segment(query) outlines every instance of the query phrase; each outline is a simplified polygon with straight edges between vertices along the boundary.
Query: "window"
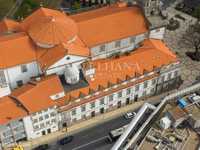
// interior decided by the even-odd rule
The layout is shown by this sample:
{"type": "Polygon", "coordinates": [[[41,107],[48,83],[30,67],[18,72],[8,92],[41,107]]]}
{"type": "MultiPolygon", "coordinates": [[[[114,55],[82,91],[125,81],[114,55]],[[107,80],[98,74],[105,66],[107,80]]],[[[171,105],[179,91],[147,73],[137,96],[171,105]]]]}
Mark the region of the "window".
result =
{"type": "Polygon", "coordinates": [[[82,107],[81,105],[81,110],[83,113],[86,109],[86,106],[84,105],[82,107]]]}
{"type": "Polygon", "coordinates": [[[101,45],[100,48],[100,52],[104,52],[105,50],[105,45],[101,45]]]}
{"type": "Polygon", "coordinates": [[[48,121],[47,120],[46,125],[50,125],[50,121],[48,121]]]}
{"type": "Polygon", "coordinates": [[[121,91],[119,92],[118,93],[118,98],[122,97],[122,91],[121,91]]]}
{"type": "Polygon", "coordinates": [[[100,99],[100,105],[103,105],[104,103],[104,98],[100,99]]]}
{"type": "Polygon", "coordinates": [[[44,128],[45,126],[44,122],[43,124],[42,122],[40,125],[40,128],[44,128]]]}
{"type": "Polygon", "coordinates": [[[56,115],[55,112],[51,112],[50,115],[52,117],[54,117],[56,115]]]}
{"type": "Polygon", "coordinates": [[[164,82],[165,75],[164,77],[164,74],[161,78],[161,82],[164,82]]]}
{"type": "Polygon", "coordinates": [[[5,87],[6,85],[6,80],[5,76],[4,71],[0,70],[0,87],[5,87]]]}
{"type": "Polygon", "coordinates": [[[174,73],[174,77],[177,77],[178,75],[178,71],[177,69],[174,73]]]}
{"type": "Polygon", "coordinates": [[[21,80],[19,80],[16,82],[18,87],[22,86],[23,85],[23,81],[21,80]]]}
{"type": "Polygon", "coordinates": [[[92,109],[93,108],[95,107],[95,102],[91,102],[93,103],[90,103],[92,109]]]}
{"type": "Polygon", "coordinates": [[[150,92],[153,94],[155,92],[155,88],[152,88],[150,92]]]}
{"type": "Polygon", "coordinates": [[[38,121],[39,120],[35,119],[34,118],[33,123],[37,123],[38,121]]]}
{"type": "Polygon", "coordinates": [[[115,48],[122,46],[121,45],[121,41],[116,41],[115,44],[115,48]]]}
{"type": "Polygon", "coordinates": [[[39,118],[39,121],[42,121],[43,119],[43,117],[41,115],[39,118]]]}
{"type": "Polygon", "coordinates": [[[126,91],[126,95],[130,95],[131,91],[131,88],[128,88],[126,91]]]}
{"type": "Polygon", "coordinates": [[[145,81],[144,84],[144,88],[147,88],[148,84],[148,81],[145,81]]]}
{"type": "Polygon", "coordinates": [[[47,113],[45,116],[45,119],[48,119],[49,117],[49,115],[47,113]]]}
{"type": "Polygon", "coordinates": [[[109,95],[109,101],[113,101],[113,95],[109,95]]]}
{"type": "Polygon", "coordinates": [[[130,39],[130,43],[134,43],[135,41],[135,37],[131,37],[130,39]]]}
{"type": "Polygon", "coordinates": [[[52,123],[56,123],[56,119],[52,119],[51,122],[52,123]]]}
{"type": "Polygon", "coordinates": [[[37,125],[35,126],[34,127],[35,130],[39,129],[39,126],[37,125]]]}
{"type": "Polygon", "coordinates": [[[170,80],[171,79],[172,73],[169,73],[168,76],[168,80],[170,80]]]}
{"type": "Polygon", "coordinates": [[[153,79],[152,81],[152,85],[155,85],[156,83],[156,79],[153,79]]]}
{"type": "Polygon", "coordinates": [[[21,72],[24,73],[28,71],[27,66],[28,65],[21,65],[21,72]]]}
{"type": "Polygon", "coordinates": [[[138,83],[135,88],[135,91],[139,91],[140,85],[138,83]]]}
{"type": "Polygon", "coordinates": [[[73,109],[72,111],[72,115],[76,115],[76,109],[73,109]]]}

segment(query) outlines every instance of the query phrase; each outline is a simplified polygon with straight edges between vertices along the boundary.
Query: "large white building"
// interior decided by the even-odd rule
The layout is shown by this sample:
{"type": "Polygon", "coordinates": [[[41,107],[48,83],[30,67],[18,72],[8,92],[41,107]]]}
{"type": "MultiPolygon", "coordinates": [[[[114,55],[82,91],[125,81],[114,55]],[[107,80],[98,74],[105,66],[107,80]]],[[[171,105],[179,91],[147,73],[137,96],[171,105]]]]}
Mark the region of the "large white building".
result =
{"type": "Polygon", "coordinates": [[[20,22],[6,19],[0,23],[0,110],[0,141],[2,146],[23,140],[33,139],[61,129],[75,123],[132,103],[174,88],[180,84],[180,63],[174,53],[164,44],[162,40],[165,28],[163,27],[151,30],[142,10],[136,5],[130,6],[125,3],[118,3],[113,5],[82,13],[69,16],[59,11],[41,8],[20,22]],[[15,113],[8,111],[11,108],[15,113]]]}

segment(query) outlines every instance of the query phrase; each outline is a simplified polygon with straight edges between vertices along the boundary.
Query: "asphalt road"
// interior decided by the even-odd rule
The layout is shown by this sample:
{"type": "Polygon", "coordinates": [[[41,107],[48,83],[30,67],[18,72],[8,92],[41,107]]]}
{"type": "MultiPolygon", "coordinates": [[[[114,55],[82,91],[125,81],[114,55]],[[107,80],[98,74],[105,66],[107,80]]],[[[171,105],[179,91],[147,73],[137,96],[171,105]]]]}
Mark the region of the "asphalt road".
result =
{"type": "Polygon", "coordinates": [[[73,134],[74,138],[72,142],[67,144],[63,146],[57,145],[55,141],[55,143],[51,143],[51,147],[50,150],[108,150],[112,147],[112,143],[109,143],[107,140],[108,135],[109,131],[120,127],[124,125],[129,123],[132,120],[130,119],[128,120],[123,117],[125,116],[121,116],[117,118],[104,123],[89,129],[85,130],[74,135],[73,134]]]}
{"type": "MultiPolygon", "coordinates": [[[[130,123],[131,119],[125,119],[123,115],[119,117],[108,121],[96,126],[80,132],[76,134],[72,135],[74,136],[73,141],[63,146],[57,144],[57,141],[50,143],[49,142],[50,148],[47,150],[110,150],[112,146],[115,143],[111,143],[107,141],[108,135],[109,132],[114,129],[121,127],[126,124],[130,123]]],[[[156,99],[155,99],[149,102],[155,105],[159,103],[160,102],[160,98],[156,99]]],[[[132,111],[136,111],[138,110],[134,110],[132,111]]]]}

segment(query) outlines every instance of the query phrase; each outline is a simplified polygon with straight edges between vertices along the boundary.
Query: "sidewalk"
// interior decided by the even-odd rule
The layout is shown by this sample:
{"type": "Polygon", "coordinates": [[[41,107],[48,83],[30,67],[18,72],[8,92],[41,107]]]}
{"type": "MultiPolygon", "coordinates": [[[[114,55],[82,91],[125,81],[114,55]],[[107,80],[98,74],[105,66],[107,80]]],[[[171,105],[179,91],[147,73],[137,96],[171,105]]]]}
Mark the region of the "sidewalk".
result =
{"type": "Polygon", "coordinates": [[[24,142],[19,143],[24,147],[25,150],[30,150],[35,147],[42,144],[54,142],[59,139],[67,135],[69,135],[77,133],[81,131],[95,126],[118,117],[126,113],[127,112],[137,109],[146,102],[155,102],[153,103],[160,101],[160,98],[165,96],[166,94],[167,96],[167,92],[160,95],[148,98],[148,100],[136,102],[132,103],[134,104],[127,105],[119,109],[114,110],[103,114],[87,120],[83,121],[82,121],[79,123],[77,123],[67,128],[67,132],[66,130],[59,131],[43,136],[39,138],[24,142]]]}

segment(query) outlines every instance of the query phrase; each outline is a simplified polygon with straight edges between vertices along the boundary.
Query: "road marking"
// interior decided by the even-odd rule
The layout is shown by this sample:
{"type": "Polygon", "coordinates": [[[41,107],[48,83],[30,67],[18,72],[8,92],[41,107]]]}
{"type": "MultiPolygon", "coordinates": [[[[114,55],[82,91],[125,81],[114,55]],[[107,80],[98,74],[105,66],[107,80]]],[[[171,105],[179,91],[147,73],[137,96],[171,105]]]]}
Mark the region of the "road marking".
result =
{"type": "Polygon", "coordinates": [[[104,137],[99,138],[90,142],[77,147],[72,149],[73,150],[77,150],[92,144],[102,140],[108,138],[108,136],[104,136],[104,137]]]}

